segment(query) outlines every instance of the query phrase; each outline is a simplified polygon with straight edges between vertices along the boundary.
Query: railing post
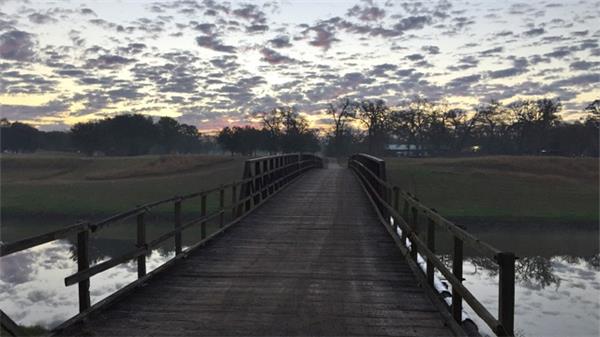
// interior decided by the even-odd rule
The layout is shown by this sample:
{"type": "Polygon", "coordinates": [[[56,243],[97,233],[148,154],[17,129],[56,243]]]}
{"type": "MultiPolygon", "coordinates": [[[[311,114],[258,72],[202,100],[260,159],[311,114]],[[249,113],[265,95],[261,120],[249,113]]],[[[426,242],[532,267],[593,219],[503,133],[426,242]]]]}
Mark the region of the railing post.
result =
{"type": "MultiPolygon", "coordinates": [[[[207,196],[208,195],[204,194],[201,197],[201,217],[202,217],[206,216],[207,212],[206,206],[207,196]]],[[[207,238],[206,237],[206,221],[202,221],[201,224],[201,239],[207,238]]]]}
{"type": "MultiPolygon", "coordinates": [[[[144,219],[144,212],[137,214],[137,245],[140,249],[146,247],[146,231],[144,219]]],[[[137,257],[137,262],[138,278],[141,278],[146,275],[146,253],[145,253],[137,257]]]]}
{"type": "MultiPolygon", "coordinates": [[[[418,220],[419,222],[418,214],[418,210],[415,206],[412,209],[412,215],[411,228],[413,232],[413,235],[418,236],[418,220]]],[[[412,259],[416,262],[418,262],[418,250],[415,241],[411,242],[411,255],[412,259]]]]}
{"type": "Polygon", "coordinates": [[[514,332],[514,311],[515,289],[515,257],[514,253],[506,252],[502,252],[497,255],[497,261],[499,265],[499,312],[498,314],[499,320],[504,329],[507,336],[513,336],[514,332]]]}
{"type": "Polygon", "coordinates": [[[254,185],[254,189],[253,200],[254,206],[258,205],[261,201],[262,193],[262,177],[257,177],[262,174],[261,165],[261,161],[256,161],[254,167],[254,176],[252,180],[254,185]]]}
{"type": "Polygon", "coordinates": [[[272,195],[274,192],[274,186],[273,182],[274,180],[275,160],[274,158],[270,158],[268,161],[269,165],[268,184],[268,195],[272,195]]]}
{"type": "Polygon", "coordinates": [[[232,220],[236,219],[237,217],[237,204],[236,206],[237,201],[236,197],[237,193],[237,186],[235,180],[232,185],[231,205],[231,212],[232,220]]]}
{"type": "MultiPolygon", "coordinates": [[[[435,222],[430,218],[428,218],[427,237],[427,247],[431,253],[435,254],[435,222]]],[[[427,262],[427,266],[426,271],[428,283],[432,286],[434,285],[434,266],[428,258],[427,262]]]]}
{"type": "MultiPolygon", "coordinates": [[[[181,227],[181,200],[177,200],[174,204],[174,225],[175,229],[177,229],[181,227]]],[[[181,231],[176,233],[174,237],[175,247],[175,254],[177,255],[181,254],[182,250],[182,233],[181,231]]]]}
{"type": "MultiPolygon", "coordinates": [[[[400,191],[399,187],[395,186],[393,186],[393,195],[394,193],[393,208],[394,210],[399,213],[400,191]]],[[[399,233],[398,232],[399,224],[399,219],[394,219],[394,224],[395,234],[399,233]]]]}
{"type": "MultiPolygon", "coordinates": [[[[77,252],[78,272],[81,272],[89,268],[89,229],[87,228],[77,234],[77,252]]],[[[80,313],[85,311],[90,308],[91,305],[89,287],[90,289],[90,281],[88,277],[78,283],[79,297],[79,309],[80,313]]]]}
{"type": "Polygon", "coordinates": [[[219,222],[219,226],[221,229],[224,225],[224,216],[225,210],[224,205],[225,201],[225,191],[223,185],[221,185],[219,193],[219,207],[220,211],[219,222]]]}
{"type": "MultiPolygon", "coordinates": [[[[403,208],[403,217],[404,221],[408,224],[410,224],[409,213],[409,204],[407,200],[405,200],[403,208]]],[[[402,244],[406,246],[407,232],[406,230],[402,230],[401,238],[402,244]]]]}
{"type": "MultiPolygon", "coordinates": [[[[453,274],[457,279],[458,281],[462,283],[463,277],[463,242],[460,238],[454,237],[453,261],[452,268],[453,274]]],[[[462,298],[459,292],[453,287],[452,292],[452,315],[456,322],[462,322],[462,298]]]]}

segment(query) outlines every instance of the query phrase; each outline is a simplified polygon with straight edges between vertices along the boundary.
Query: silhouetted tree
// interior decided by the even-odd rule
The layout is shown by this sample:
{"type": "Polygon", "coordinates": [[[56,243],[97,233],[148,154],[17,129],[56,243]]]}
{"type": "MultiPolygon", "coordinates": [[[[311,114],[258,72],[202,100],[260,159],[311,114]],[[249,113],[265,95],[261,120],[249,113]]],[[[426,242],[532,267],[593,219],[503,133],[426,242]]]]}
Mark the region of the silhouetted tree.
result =
{"type": "Polygon", "coordinates": [[[368,149],[370,153],[376,154],[380,154],[384,152],[384,145],[387,140],[389,131],[391,127],[390,109],[388,108],[383,100],[361,100],[356,106],[357,111],[356,112],[357,117],[367,129],[367,137],[368,149]]]}
{"type": "Polygon", "coordinates": [[[416,145],[418,151],[422,151],[426,144],[426,140],[428,139],[428,133],[433,120],[431,113],[433,104],[423,98],[417,97],[406,106],[399,110],[394,112],[393,117],[395,132],[398,137],[405,142],[416,145]]]}
{"type": "Polygon", "coordinates": [[[333,121],[333,127],[332,134],[330,137],[328,145],[328,155],[340,155],[349,153],[350,144],[352,143],[351,133],[347,132],[346,125],[352,119],[356,117],[355,104],[349,98],[344,98],[335,103],[331,103],[328,105],[327,112],[331,117],[333,121]]]}
{"type": "Polygon", "coordinates": [[[39,136],[39,131],[35,128],[23,123],[17,122],[10,123],[7,119],[3,119],[0,123],[0,143],[2,151],[21,152],[33,152],[38,148],[39,136]]]}
{"type": "Polygon", "coordinates": [[[309,129],[308,121],[303,117],[292,107],[282,106],[261,115],[263,127],[266,131],[269,152],[276,152],[275,148],[285,153],[296,152],[315,152],[319,150],[320,146],[317,135],[315,130],[309,129]]]}
{"type": "Polygon", "coordinates": [[[202,151],[202,143],[200,134],[195,126],[182,124],[171,118],[161,117],[155,125],[152,118],[137,114],[131,115],[125,114],[101,120],[75,124],[71,129],[71,139],[73,146],[84,153],[90,155],[96,152],[101,152],[108,155],[136,155],[147,154],[151,152],[167,153],[178,152],[183,153],[198,152],[202,151]]]}

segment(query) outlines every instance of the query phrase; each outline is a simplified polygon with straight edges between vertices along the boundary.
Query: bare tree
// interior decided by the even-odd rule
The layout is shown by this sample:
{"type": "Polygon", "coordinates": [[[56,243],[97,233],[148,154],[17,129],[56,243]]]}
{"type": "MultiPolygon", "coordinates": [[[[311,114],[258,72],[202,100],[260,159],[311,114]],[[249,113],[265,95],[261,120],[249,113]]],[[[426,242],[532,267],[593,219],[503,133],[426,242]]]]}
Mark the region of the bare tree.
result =
{"type": "Polygon", "coordinates": [[[308,151],[313,152],[318,151],[318,141],[316,132],[309,129],[308,121],[298,113],[295,107],[281,106],[261,115],[263,128],[267,131],[269,137],[268,141],[271,145],[270,153],[279,150],[286,152],[308,151]]]}
{"type": "Polygon", "coordinates": [[[334,125],[333,134],[333,152],[338,155],[342,153],[343,138],[346,133],[346,126],[348,121],[356,117],[356,113],[354,108],[355,104],[350,99],[346,98],[334,103],[330,103],[327,109],[327,113],[332,117],[334,125]]]}
{"type": "Polygon", "coordinates": [[[468,140],[472,135],[476,122],[476,118],[470,117],[467,111],[462,109],[454,108],[456,109],[451,109],[446,112],[446,117],[449,125],[452,131],[454,137],[453,149],[455,153],[461,152],[465,146],[468,140]]]}
{"type": "Polygon", "coordinates": [[[394,117],[393,119],[397,130],[408,143],[415,144],[417,148],[417,151],[422,151],[425,144],[427,133],[430,127],[432,120],[431,116],[432,104],[423,98],[417,97],[404,108],[394,113],[394,117]]]}
{"type": "Polygon", "coordinates": [[[374,153],[379,153],[383,152],[384,144],[386,140],[387,134],[390,129],[391,124],[390,111],[383,100],[377,100],[373,101],[369,100],[362,100],[357,105],[357,116],[367,129],[367,139],[369,152],[374,153]]]}

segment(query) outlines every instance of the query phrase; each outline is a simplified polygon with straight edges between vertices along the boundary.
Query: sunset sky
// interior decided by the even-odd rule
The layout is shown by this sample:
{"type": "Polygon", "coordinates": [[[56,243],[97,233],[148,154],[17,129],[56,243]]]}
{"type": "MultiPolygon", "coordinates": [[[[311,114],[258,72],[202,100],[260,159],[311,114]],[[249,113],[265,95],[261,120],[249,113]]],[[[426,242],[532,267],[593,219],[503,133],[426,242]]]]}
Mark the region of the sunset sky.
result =
{"type": "Polygon", "coordinates": [[[124,113],[139,113],[154,116],[170,116],[205,131],[252,122],[254,113],[283,105],[295,105],[316,126],[323,125],[325,104],[343,96],[384,99],[391,105],[398,105],[417,95],[467,108],[494,98],[507,103],[518,98],[558,97],[564,104],[563,119],[573,119],[588,103],[600,97],[600,1],[424,1],[420,2],[382,1],[280,1],[260,2],[180,1],[170,2],[130,1],[0,1],[0,114],[4,119],[26,121],[45,130],[65,130],[77,122],[124,113]]]}

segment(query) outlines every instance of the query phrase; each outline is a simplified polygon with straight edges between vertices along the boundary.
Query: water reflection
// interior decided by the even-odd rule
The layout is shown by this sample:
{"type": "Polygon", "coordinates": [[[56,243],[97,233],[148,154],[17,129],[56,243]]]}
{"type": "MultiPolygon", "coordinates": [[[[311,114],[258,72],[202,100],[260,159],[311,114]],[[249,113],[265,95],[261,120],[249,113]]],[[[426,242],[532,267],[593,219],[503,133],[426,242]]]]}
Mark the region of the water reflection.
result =
{"type": "MultiPolygon", "coordinates": [[[[551,258],[536,256],[523,257],[517,260],[515,267],[516,275],[515,294],[516,292],[515,325],[518,336],[598,336],[600,332],[600,270],[598,263],[600,255],[584,257],[568,256],[555,256],[551,258]]],[[[498,266],[488,258],[473,257],[466,260],[464,266],[465,285],[493,314],[498,312],[498,266]]],[[[473,311],[467,308],[484,335],[493,335],[483,322],[477,318],[473,311]]],[[[444,261],[450,260],[445,256],[444,261]]]]}
{"type": "MultiPolygon", "coordinates": [[[[78,312],[77,286],[64,287],[64,278],[76,272],[77,266],[72,242],[68,240],[59,240],[24,251],[4,257],[0,260],[0,307],[12,318],[21,325],[40,325],[47,328],[51,328],[61,323],[78,312]]],[[[133,261],[116,267],[92,277],[90,291],[92,303],[97,302],[118,290],[136,279],[136,265],[133,261]]],[[[164,250],[153,251],[147,258],[147,270],[151,271],[173,257],[174,253],[164,250]]],[[[97,262],[110,258],[108,256],[94,255],[97,262]]]]}

